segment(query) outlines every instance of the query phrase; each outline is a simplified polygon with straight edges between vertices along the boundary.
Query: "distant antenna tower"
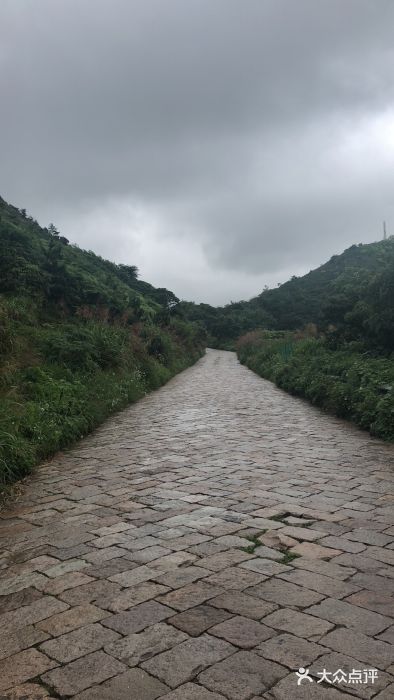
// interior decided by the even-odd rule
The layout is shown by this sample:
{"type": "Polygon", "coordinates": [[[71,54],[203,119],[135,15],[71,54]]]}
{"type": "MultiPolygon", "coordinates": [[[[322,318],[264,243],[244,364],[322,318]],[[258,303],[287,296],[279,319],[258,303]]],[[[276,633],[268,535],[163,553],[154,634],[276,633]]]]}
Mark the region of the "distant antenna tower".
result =
{"type": "Polygon", "coordinates": [[[386,223],[387,222],[383,221],[383,240],[387,240],[386,223]]]}

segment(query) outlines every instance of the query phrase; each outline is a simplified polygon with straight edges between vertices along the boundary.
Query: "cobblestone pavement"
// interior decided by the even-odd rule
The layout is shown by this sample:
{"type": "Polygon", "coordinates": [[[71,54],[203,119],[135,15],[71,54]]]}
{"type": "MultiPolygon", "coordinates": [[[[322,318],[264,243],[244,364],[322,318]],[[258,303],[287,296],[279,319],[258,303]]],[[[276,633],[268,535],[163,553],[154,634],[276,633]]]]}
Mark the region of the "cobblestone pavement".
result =
{"type": "Polygon", "coordinates": [[[393,448],[287,395],[238,364],[233,353],[208,351],[207,356],[159,390],[111,419],[72,450],[40,468],[30,480],[21,498],[0,519],[2,550],[0,586],[0,698],[74,697],[80,700],[218,700],[287,699],[332,700],[345,695],[383,700],[394,699],[394,564],[393,448]],[[310,677],[297,686],[296,669],[308,668],[310,677]]]}

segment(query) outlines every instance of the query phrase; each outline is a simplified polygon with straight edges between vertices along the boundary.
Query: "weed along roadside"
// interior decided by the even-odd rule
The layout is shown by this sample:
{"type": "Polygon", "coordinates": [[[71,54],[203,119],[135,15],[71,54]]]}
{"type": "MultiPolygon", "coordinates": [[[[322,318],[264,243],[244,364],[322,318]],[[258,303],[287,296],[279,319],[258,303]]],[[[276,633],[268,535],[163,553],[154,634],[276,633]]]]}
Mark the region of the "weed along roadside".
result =
{"type": "Polygon", "coordinates": [[[237,351],[240,361],[261,376],[273,381],[281,388],[291,393],[302,397],[329,412],[352,421],[362,428],[370,431],[372,435],[394,442],[394,364],[392,358],[386,354],[369,354],[343,347],[333,348],[328,337],[308,337],[308,332],[301,333],[258,331],[247,334],[238,340],[237,351]]]}

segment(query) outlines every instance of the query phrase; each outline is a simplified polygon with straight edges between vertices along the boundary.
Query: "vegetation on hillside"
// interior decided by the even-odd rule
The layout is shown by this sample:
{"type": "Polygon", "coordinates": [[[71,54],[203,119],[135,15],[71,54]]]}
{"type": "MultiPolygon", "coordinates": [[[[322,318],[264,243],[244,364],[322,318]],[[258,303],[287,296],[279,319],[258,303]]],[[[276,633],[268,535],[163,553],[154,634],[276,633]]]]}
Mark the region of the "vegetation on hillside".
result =
{"type": "Polygon", "coordinates": [[[340,255],[333,256],[327,263],[299,278],[294,278],[274,289],[266,289],[258,296],[248,301],[233,303],[221,308],[215,308],[205,304],[180,303],[189,317],[205,324],[212,347],[232,348],[239,336],[255,329],[284,330],[297,330],[309,323],[315,323],[319,330],[324,331],[331,326],[335,331],[336,341],[340,344],[345,341],[359,341],[362,346],[386,354],[394,351],[394,238],[370,244],[354,245],[340,255]]]}
{"type": "Polygon", "coordinates": [[[351,420],[372,433],[385,439],[394,440],[394,237],[376,243],[352,246],[340,255],[333,256],[327,263],[299,278],[295,277],[275,289],[265,289],[257,298],[217,308],[204,304],[181,303],[188,316],[204,324],[212,347],[237,350],[239,359],[253,370],[294,394],[304,397],[328,411],[351,420]]]}
{"type": "Polygon", "coordinates": [[[239,339],[237,346],[238,356],[241,362],[260,375],[274,382],[286,391],[305,398],[329,412],[353,421],[362,428],[370,431],[374,435],[387,440],[394,440],[394,363],[392,357],[366,352],[360,352],[357,344],[331,345],[330,337],[318,336],[315,327],[311,326],[302,333],[261,331],[251,332],[239,339]]]}
{"type": "Polygon", "coordinates": [[[33,219],[0,198],[0,484],[23,476],[39,461],[87,433],[111,413],[158,387],[176,373],[195,361],[205,350],[205,331],[200,325],[186,321],[177,311],[178,300],[170,290],[156,288],[139,280],[135,266],[117,265],[72,245],[51,225],[46,229],[39,226],[33,219]]]}
{"type": "Polygon", "coordinates": [[[223,307],[213,307],[208,304],[183,301],[179,304],[179,310],[187,318],[203,325],[207,333],[207,343],[209,347],[227,350],[235,350],[236,340],[242,335],[256,328],[270,329],[275,327],[275,319],[261,307],[255,307],[252,300],[248,301],[233,302],[223,307]]]}

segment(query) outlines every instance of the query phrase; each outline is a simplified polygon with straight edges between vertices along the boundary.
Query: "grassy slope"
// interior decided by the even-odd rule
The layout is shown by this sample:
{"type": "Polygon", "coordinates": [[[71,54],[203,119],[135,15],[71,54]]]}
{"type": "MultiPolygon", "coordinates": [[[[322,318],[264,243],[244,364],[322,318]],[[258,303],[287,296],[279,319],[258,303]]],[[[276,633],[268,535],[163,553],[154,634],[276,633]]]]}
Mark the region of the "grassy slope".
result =
{"type": "Polygon", "coordinates": [[[238,342],[239,359],[261,375],[276,382],[283,389],[304,397],[328,411],[351,420],[361,427],[384,439],[394,440],[394,238],[376,243],[351,247],[340,256],[335,256],[326,264],[301,278],[290,281],[276,290],[263,292],[259,301],[276,317],[276,328],[296,329],[306,326],[306,330],[299,332],[285,332],[276,337],[269,333],[250,333],[238,342]]]}
{"type": "Polygon", "coordinates": [[[134,268],[115,265],[91,253],[70,245],[0,199],[0,483],[6,483],[24,475],[39,461],[59,449],[67,446],[99,424],[105,417],[160,385],[201,356],[205,343],[205,333],[195,324],[189,323],[177,315],[175,297],[167,290],[161,290],[137,279],[134,268]]]}
{"type": "Polygon", "coordinates": [[[303,338],[292,333],[253,332],[239,339],[237,352],[240,361],[261,376],[274,382],[283,389],[293,394],[303,397],[327,411],[354,422],[360,427],[383,439],[394,441],[394,363],[391,357],[372,356],[347,347],[332,349],[324,338],[303,338]]]}

